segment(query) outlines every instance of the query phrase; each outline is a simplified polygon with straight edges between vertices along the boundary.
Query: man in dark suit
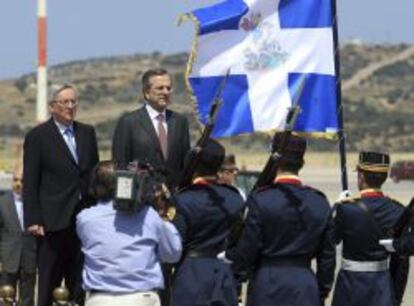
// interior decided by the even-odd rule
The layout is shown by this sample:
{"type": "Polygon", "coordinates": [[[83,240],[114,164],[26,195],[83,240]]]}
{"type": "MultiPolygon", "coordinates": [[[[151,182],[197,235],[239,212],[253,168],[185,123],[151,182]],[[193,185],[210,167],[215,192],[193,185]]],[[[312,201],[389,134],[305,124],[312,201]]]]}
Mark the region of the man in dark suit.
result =
{"type": "Polygon", "coordinates": [[[142,82],[143,94],[147,104],[141,108],[131,112],[121,117],[117,125],[113,138],[112,154],[114,159],[122,164],[126,164],[131,161],[135,160],[146,161],[150,163],[155,167],[159,167],[165,169],[167,173],[168,182],[171,187],[178,185],[179,175],[183,168],[185,155],[190,147],[190,143],[188,123],[187,119],[182,115],[167,109],[167,107],[170,103],[170,98],[172,90],[172,85],[171,78],[167,71],[163,69],[156,69],[145,72],[142,78],[142,82]]]}
{"type": "Polygon", "coordinates": [[[2,285],[11,285],[15,288],[18,281],[19,283],[19,298],[21,306],[34,306],[34,292],[36,277],[36,238],[25,232],[23,222],[23,206],[21,193],[22,191],[22,168],[19,164],[14,171],[13,180],[12,191],[0,194],[0,221],[1,241],[2,285]]]}
{"type": "MultiPolygon", "coordinates": [[[[182,115],[167,109],[172,91],[172,83],[171,78],[167,71],[163,69],[146,70],[142,78],[142,89],[144,98],[147,102],[144,106],[121,117],[114,132],[112,150],[113,159],[121,164],[125,165],[134,160],[146,161],[156,168],[160,168],[166,171],[168,185],[171,189],[178,185],[180,174],[183,168],[185,156],[190,147],[190,142],[188,122],[186,118],[182,115]]],[[[166,290],[161,293],[161,301],[163,306],[169,305],[169,299],[168,295],[170,279],[169,269],[164,266],[164,277],[166,284],[166,290]]]]}
{"type": "Polygon", "coordinates": [[[24,144],[24,186],[23,190],[24,204],[24,219],[28,232],[39,237],[39,251],[38,255],[39,283],[38,306],[50,306],[52,302],[52,293],[55,287],[59,286],[63,278],[70,292],[70,299],[75,301],[79,304],[83,304],[84,295],[81,286],[81,280],[82,258],[80,248],[80,244],[75,231],[75,216],[81,209],[90,204],[91,200],[87,194],[90,172],[99,159],[95,132],[93,127],[74,120],[78,104],[78,95],[76,89],[73,85],[64,85],[54,91],[49,103],[49,108],[52,115],[51,119],[33,128],[26,136],[24,144]]]}

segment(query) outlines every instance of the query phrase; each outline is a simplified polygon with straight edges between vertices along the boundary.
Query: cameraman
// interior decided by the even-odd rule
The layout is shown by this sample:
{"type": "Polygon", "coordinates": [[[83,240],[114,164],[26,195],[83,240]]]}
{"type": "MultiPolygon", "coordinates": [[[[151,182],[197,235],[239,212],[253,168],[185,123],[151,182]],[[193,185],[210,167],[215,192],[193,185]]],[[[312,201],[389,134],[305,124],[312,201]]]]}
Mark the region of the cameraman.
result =
{"type": "Polygon", "coordinates": [[[160,262],[167,262],[172,263],[178,261],[181,255],[182,247],[180,235],[174,226],[148,205],[136,212],[127,212],[114,210],[113,203],[115,188],[115,163],[111,161],[101,162],[94,168],[91,179],[91,193],[98,202],[96,206],[83,210],[77,217],[77,232],[81,241],[85,260],[83,270],[83,287],[88,292],[85,306],[103,306],[107,305],[116,306],[142,305],[159,306],[160,302],[157,291],[164,287],[164,281],[161,269],[160,262]]]}

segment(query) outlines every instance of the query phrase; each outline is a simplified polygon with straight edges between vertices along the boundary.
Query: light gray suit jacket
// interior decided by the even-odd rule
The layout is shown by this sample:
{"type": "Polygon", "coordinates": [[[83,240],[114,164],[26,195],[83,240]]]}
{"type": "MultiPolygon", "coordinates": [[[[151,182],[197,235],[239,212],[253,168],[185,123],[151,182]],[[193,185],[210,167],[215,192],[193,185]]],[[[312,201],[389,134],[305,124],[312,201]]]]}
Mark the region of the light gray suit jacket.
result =
{"type": "Polygon", "coordinates": [[[1,239],[0,248],[2,267],[4,272],[11,273],[16,273],[21,268],[26,273],[36,273],[36,238],[22,231],[15,206],[14,201],[13,194],[11,191],[0,194],[0,227],[1,239]]]}

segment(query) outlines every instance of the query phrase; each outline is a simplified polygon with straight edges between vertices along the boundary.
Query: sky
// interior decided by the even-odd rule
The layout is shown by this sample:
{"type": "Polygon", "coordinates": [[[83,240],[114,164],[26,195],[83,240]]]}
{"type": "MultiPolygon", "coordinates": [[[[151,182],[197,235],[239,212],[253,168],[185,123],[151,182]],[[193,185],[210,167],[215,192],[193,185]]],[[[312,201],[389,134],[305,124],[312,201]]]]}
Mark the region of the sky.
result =
{"type": "MultiPolygon", "coordinates": [[[[52,65],[69,61],[96,57],[145,53],[156,51],[164,53],[173,53],[190,50],[195,28],[190,21],[177,27],[178,16],[193,9],[217,2],[217,0],[48,0],[48,64],[52,65]]],[[[371,43],[405,43],[414,44],[413,18],[414,0],[336,0],[338,8],[339,34],[341,42],[356,38],[371,43]]],[[[36,71],[37,59],[37,0],[0,0],[0,79],[12,78],[36,71]]]]}

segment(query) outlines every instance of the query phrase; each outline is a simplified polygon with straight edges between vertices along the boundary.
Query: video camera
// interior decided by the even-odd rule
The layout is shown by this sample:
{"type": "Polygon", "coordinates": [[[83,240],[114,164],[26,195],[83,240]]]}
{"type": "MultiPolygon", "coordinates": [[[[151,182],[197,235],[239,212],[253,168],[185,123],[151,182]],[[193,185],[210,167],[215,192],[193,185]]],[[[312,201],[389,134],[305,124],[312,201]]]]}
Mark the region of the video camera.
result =
{"type": "Polygon", "coordinates": [[[152,206],[155,210],[159,211],[169,205],[170,198],[170,194],[166,185],[165,172],[161,169],[155,169],[148,163],[138,161],[134,161],[128,165],[126,169],[119,169],[115,171],[116,180],[115,195],[114,208],[120,211],[131,212],[131,213],[139,211],[143,206],[148,205],[152,206]]]}

